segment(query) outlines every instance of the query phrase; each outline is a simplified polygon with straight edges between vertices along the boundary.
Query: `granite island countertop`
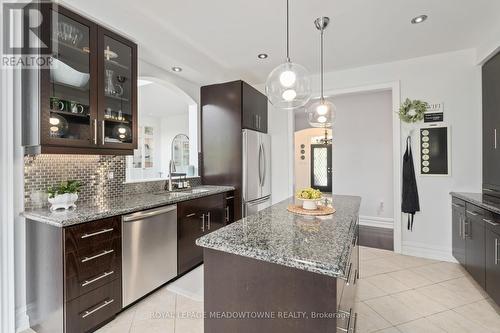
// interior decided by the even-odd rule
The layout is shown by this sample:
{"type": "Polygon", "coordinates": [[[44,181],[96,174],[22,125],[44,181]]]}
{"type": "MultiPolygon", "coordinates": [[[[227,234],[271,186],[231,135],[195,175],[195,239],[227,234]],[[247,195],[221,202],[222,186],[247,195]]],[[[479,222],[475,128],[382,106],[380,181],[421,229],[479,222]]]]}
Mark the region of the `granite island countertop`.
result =
{"type": "Polygon", "coordinates": [[[485,209],[500,215],[500,199],[496,199],[495,197],[488,196],[481,193],[476,193],[454,192],[450,192],[451,197],[455,197],[471,203],[485,209]]]}
{"type": "Polygon", "coordinates": [[[253,215],[249,216],[200,238],[195,242],[202,247],[255,259],[334,277],[338,277],[343,275],[348,262],[356,229],[361,198],[354,196],[333,195],[333,207],[337,210],[333,215],[313,217],[297,215],[287,211],[287,206],[294,201],[293,197],[276,204],[253,215]]]}
{"type": "Polygon", "coordinates": [[[106,199],[104,204],[94,205],[85,204],[79,205],[78,201],[75,209],[51,212],[48,208],[42,208],[27,210],[21,214],[27,219],[52,225],[58,227],[63,227],[130,213],[167,205],[235,190],[233,186],[218,186],[204,185],[192,188],[195,190],[204,189],[209,190],[204,192],[188,193],[183,191],[171,192],[163,192],[160,194],[148,193],[120,196],[106,199]],[[186,193],[184,196],[177,193],[186,193]]]}

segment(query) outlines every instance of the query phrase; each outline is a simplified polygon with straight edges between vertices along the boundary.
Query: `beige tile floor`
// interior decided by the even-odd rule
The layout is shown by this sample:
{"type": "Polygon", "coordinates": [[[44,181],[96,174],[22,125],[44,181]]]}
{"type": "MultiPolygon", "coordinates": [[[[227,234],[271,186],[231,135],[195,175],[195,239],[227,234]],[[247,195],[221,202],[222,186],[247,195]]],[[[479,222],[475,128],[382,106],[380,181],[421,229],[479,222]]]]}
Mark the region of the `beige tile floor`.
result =
{"type": "MultiPolygon", "coordinates": [[[[360,247],[360,277],[356,302],[356,310],[359,314],[357,332],[362,333],[423,333],[446,332],[452,333],[469,332],[479,333],[500,332],[500,310],[487,296],[482,290],[458,264],[443,262],[396,254],[390,251],[360,247]]],[[[169,291],[167,286],[121,314],[113,321],[98,331],[100,333],[134,333],[138,332],[159,333],[203,333],[203,321],[200,316],[203,310],[203,303],[169,291]]]]}

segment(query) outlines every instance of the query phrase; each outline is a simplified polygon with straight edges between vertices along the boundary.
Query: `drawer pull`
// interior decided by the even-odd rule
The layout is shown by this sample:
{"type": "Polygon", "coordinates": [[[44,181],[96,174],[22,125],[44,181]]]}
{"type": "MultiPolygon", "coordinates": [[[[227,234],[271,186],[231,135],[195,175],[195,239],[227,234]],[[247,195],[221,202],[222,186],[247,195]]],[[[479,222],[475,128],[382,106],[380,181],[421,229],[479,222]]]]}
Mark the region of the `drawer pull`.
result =
{"type": "Polygon", "coordinates": [[[499,261],[498,256],[498,252],[499,242],[497,238],[495,238],[495,263],[493,264],[497,265],[499,261]]]}
{"type": "Polygon", "coordinates": [[[95,282],[104,278],[108,276],[113,274],[115,272],[113,271],[108,271],[110,272],[106,272],[99,276],[91,280],[87,280],[80,285],[83,287],[84,287],[95,282]]]}
{"type": "Polygon", "coordinates": [[[229,206],[226,206],[225,211],[226,216],[225,217],[225,221],[228,222],[229,222],[230,218],[228,217],[230,216],[229,211],[229,206]]]}
{"type": "Polygon", "coordinates": [[[467,210],[467,213],[473,216],[478,216],[478,214],[471,211],[467,210]]]}
{"type": "Polygon", "coordinates": [[[196,215],[196,213],[192,213],[185,216],[188,218],[189,217],[192,217],[196,215]]]}
{"type": "Polygon", "coordinates": [[[90,315],[91,315],[96,312],[100,310],[105,307],[114,302],[114,299],[111,299],[106,301],[97,307],[89,311],[90,310],[86,310],[81,316],[83,320],[85,318],[90,315]]]}
{"type": "Polygon", "coordinates": [[[110,232],[114,230],[114,228],[110,228],[108,229],[104,229],[100,231],[88,234],[85,234],[81,236],[81,239],[83,239],[95,236],[106,233],[110,232]]]}
{"type": "Polygon", "coordinates": [[[234,196],[230,196],[226,197],[226,200],[229,200],[234,199],[234,196]]]}
{"type": "Polygon", "coordinates": [[[464,208],[464,206],[456,203],[452,203],[453,206],[456,207],[460,208],[464,208]]]}
{"type": "Polygon", "coordinates": [[[492,220],[486,219],[483,218],[483,221],[493,226],[498,226],[499,224],[493,222],[492,220]]]}
{"type": "Polygon", "coordinates": [[[93,260],[100,257],[114,252],[114,250],[112,249],[110,250],[105,250],[102,252],[96,255],[89,257],[84,257],[81,261],[82,263],[93,260]]]}

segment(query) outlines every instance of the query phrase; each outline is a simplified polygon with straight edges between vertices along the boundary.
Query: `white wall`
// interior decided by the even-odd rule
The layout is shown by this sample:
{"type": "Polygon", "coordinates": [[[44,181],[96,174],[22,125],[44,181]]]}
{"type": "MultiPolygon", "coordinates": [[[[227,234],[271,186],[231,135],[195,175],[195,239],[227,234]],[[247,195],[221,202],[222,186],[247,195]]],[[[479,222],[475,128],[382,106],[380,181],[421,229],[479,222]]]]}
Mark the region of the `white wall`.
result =
{"type": "Polygon", "coordinates": [[[392,117],[392,94],[389,90],[380,92],[342,95],[335,98],[336,112],[336,119],[333,131],[333,145],[332,149],[333,161],[333,193],[340,194],[360,195],[362,199],[360,210],[360,224],[364,219],[377,218],[393,218],[393,190],[392,117]]]}
{"type": "MultiPolygon", "coordinates": [[[[430,102],[443,102],[445,109],[445,120],[451,127],[451,146],[452,174],[448,177],[421,177],[417,175],[417,182],[420,196],[421,212],[417,214],[413,232],[408,232],[403,218],[402,250],[406,253],[448,260],[453,260],[451,254],[451,204],[450,191],[480,192],[481,188],[481,146],[481,84],[480,67],[476,66],[476,51],[471,49],[383,64],[327,73],[325,75],[325,90],[338,90],[387,82],[399,81],[401,88],[401,98],[419,99],[430,102]]],[[[403,151],[405,138],[413,126],[402,125],[401,145],[403,151]]],[[[414,149],[417,153],[417,133],[414,134],[414,149]]],[[[312,81],[319,84],[319,77],[315,76],[312,81]]],[[[344,125],[337,121],[336,128],[344,125]]],[[[402,158],[402,150],[400,156],[395,158],[402,158]]],[[[317,84],[315,88],[319,92],[317,84]]],[[[415,163],[419,163],[416,157],[415,163]]]]}

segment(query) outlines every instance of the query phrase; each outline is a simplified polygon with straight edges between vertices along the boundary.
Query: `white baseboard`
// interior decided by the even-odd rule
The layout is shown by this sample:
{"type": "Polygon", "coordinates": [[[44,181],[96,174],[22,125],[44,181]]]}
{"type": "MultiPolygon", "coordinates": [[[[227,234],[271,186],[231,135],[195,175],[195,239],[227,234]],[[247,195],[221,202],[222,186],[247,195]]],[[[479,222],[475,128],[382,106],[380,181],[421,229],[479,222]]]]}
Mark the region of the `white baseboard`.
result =
{"type": "Polygon", "coordinates": [[[16,318],[16,332],[19,333],[24,331],[30,328],[29,319],[28,315],[27,314],[27,306],[23,306],[16,309],[16,314],[15,312],[16,318]]]}
{"type": "Polygon", "coordinates": [[[436,246],[431,246],[427,244],[418,242],[403,241],[402,248],[402,254],[420,257],[437,260],[450,262],[457,263],[456,259],[452,255],[451,248],[442,247],[436,246]]]}
{"type": "Polygon", "coordinates": [[[380,228],[393,229],[394,225],[394,219],[392,218],[377,217],[369,216],[364,216],[360,215],[359,218],[359,224],[365,226],[378,227],[380,228]]]}

